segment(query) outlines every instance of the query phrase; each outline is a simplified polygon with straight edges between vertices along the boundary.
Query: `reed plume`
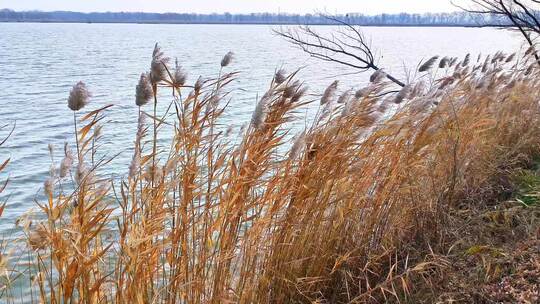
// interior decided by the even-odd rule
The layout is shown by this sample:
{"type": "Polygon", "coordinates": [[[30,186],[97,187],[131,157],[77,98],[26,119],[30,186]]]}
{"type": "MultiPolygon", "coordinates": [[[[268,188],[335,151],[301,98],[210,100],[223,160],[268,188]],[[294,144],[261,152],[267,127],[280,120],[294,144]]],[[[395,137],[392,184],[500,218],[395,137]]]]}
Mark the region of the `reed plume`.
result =
{"type": "Polygon", "coordinates": [[[197,80],[194,85],[194,93],[196,93],[200,92],[202,88],[205,81],[204,80],[201,75],[197,80]]]}
{"type": "Polygon", "coordinates": [[[338,104],[346,104],[348,101],[350,97],[350,91],[344,91],[340,96],[337,101],[338,104]]]}
{"type": "Polygon", "coordinates": [[[335,80],[337,81],[332,82],[325,90],[320,100],[320,104],[323,105],[324,105],[330,102],[335,96],[336,91],[339,83],[339,81],[335,80]]]}
{"type": "Polygon", "coordinates": [[[90,99],[92,96],[91,92],[88,89],[85,83],[80,81],[76,84],[75,84],[70,92],[68,99],[68,107],[73,111],[79,111],[88,104],[90,99]]]}
{"type": "Polygon", "coordinates": [[[152,99],[153,95],[153,91],[151,82],[148,73],[142,73],[139,78],[139,82],[136,86],[136,97],[135,102],[137,106],[142,106],[146,104],[152,99]]]}
{"type": "Polygon", "coordinates": [[[47,196],[52,196],[54,193],[54,178],[50,177],[44,183],[44,191],[47,196]]]}
{"type": "Polygon", "coordinates": [[[368,87],[363,88],[356,91],[355,94],[355,98],[360,98],[365,97],[369,95],[373,88],[368,86],[368,87]]]}
{"type": "Polygon", "coordinates": [[[282,84],[286,79],[286,71],[284,69],[280,69],[275,73],[274,80],[277,84],[282,84]]]}
{"type": "Polygon", "coordinates": [[[411,92],[411,86],[409,85],[405,85],[399,92],[396,96],[394,100],[394,103],[399,104],[403,102],[409,95],[411,92]]]}
{"type": "Polygon", "coordinates": [[[252,115],[251,121],[251,125],[256,129],[260,129],[263,125],[266,117],[267,107],[267,97],[263,96],[258,102],[252,115]]]}
{"type": "Polygon", "coordinates": [[[505,61],[507,63],[508,63],[514,60],[516,56],[516,53],[513,53],[507,57],[505,61]]]}
{"type": "Polygon", "coordinates": [[[469,65],[470,61],[470,56],[471,56],[469,52],[465,57],[461,65],[463,67],[465,67],[469,65]]]}
{"type": "Polygon", "coordinates": [[[221,66],[222,68],[228,66],[232,62],[234,55],[234,53],[230,51],[229,52],[225,54],[221,61],[221,66]]]}
{"type": "Polygon", "coordinates": [[[383,80],[386,76],[386,73],[381,69],[377,70],[370,76],[370,82],[374,83],[378,83],[383,80]]]}
{"type": "Polygon", "coordinates": [[[446,56],[442,58],[439,63],[439,68],[447,68],[445,67],[449,66],[449,58],[446,56]]]}
{"type": "Polygon", "coordinates": [[[173,87],[178,88],[183,87],[186,82],[187,78],[187,74],[179,64],[178,61],[178,59],[176,59],[175,62],[175,67],[174,76],[172,81],[173,83],[173,87]]]}
{"type": "Polygon", "coordinates": [[[300,85],[297,89],[295,93],[293,94],[291,98],[291,102],[295,103],[301,100],[304,96],[308,90],[308,89],[306,86],[302,85],[300,85]]]}
{"type": "Polygon", "coordinates": [[[425,72],[430,70],[438,59],[440,57],[438,56],[433,56],[421,65],[420,66],[418,70],[420,72],[425,72]]]}
{"type": "Polygon", "coordinates": [[[166,66],[171,59],[165,55],[160,46],[156,43],[153,51],[151,63],[150,74],[150,79],[154,84],[159,82],[168,78],[168,72],[166,66]]]}

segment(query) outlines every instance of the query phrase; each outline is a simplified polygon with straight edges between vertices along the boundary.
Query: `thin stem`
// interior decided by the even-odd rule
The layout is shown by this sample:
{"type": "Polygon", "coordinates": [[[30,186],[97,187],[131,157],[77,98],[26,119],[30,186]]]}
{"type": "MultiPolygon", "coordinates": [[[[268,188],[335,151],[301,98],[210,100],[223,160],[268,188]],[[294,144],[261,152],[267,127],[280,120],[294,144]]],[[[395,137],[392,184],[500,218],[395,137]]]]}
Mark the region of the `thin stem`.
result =
{"type": "MultiPolygon", "coordinates": [[[[140,205],[142,209],[143,197],[143,193],[142,172],[142,165],[140,161],[139,160],[138,169],[138,174],[137,172],[139,182],[140,190],[139,196],[140,204],[140,205]]],[[[139,153],[138,157],[142,159],[142,143],[141,145],[142,137],[142,133],[141,135],[141,139],[138,139],[138,143],[136,149],[139,150],[135,153],[139,153]]],[[[141,107],[138,107],[138,124],[140,124],[141,120],[142,110],[141,112],[141,107]]],[[[136,192],[136,188],[137,186],[135,182],[135,188],[134,195],[136,192]]],[[[134,203],[136,203],[136,197],[134,197],[134,203]]],[[[142,130],[138,130],[138,132],[142,132],[142,130]]]]}
{"type": "Polygon", "coordinates": [[[156,173],[156,164],[157,142],[157,124],[156,120],[157,116],[157,85],[158,84],[154,83],[154,89],[153,87],[154,95],[153,117],[153,139],[152,160],[152,171],[151,184],[153,188],[154,186],[154,181],[156,173]]]}
{"type": "Polygon", "coordinates": [[[76,111],[73,111],[73,118],[74,122],[75,136],[77,152],[77,155],[79,163],[80,163],[81,159],[80,151],[79,147],[78,132],[77,126],[76,111]]]}

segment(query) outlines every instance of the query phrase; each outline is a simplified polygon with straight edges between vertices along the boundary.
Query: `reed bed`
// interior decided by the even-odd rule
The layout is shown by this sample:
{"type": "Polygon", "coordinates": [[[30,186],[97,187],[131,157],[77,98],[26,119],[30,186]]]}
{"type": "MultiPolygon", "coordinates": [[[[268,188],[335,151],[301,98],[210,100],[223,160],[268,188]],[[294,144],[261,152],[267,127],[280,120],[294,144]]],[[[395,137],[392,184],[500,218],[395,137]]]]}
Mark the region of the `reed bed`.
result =
{"type": "Polygon", "coordinates": [[[405,300],[416,282],[435,276],[447,263],[439,254],[449,245],[444,234],[447,211],[465,204],[481,204],[500,195],[500,185],[512,170],[526,165],[537,154],[540,141],[539,68],[529,55],[518,56],[499,53],[478,60],[434,57],[421,65],[416,79],[394,94],[384,77],[371,77],[372,84],[355,92],[340,92],[339,82],[332,83],[319,98],[313,98],[295,74],[279,70],[254,108],[252,120],[233,141],[229,131],[220,127],[220,119],[228,105],[230,83],[240,76],[231,70],[235,59],[231,52],[222,59],[218,78],[200,78],[193,84],[187,84],[185,73],[177,62],[175,67],[156,44],[149,71],[142,74],[136,89],[136,106],[139,116],[132,163],[121,181],[112,181],[99,176],[109,160],[96,158],[105,115],[115,107],[106,107],[80,114],[92,96],[83,82],[76,84],[69,97],[69,107],[73,113],[76,139],[64,147],[61,160],[52,164],[51,174],[43,186],[48,199],[37,204],[45,220],[21,219],[33,260],[32,299],[37,302],[58,303],[370,303],[405,300]],[[300,107],[320,103],[318,114],[292,141],[290,122],[301,118],[300,107]],[[158,112],[158,92],[171,92],[173,100],[165,113],[158,112]],[[167,145],[157,145],[164,126],[174,128],[174,136],[167,145]]]}

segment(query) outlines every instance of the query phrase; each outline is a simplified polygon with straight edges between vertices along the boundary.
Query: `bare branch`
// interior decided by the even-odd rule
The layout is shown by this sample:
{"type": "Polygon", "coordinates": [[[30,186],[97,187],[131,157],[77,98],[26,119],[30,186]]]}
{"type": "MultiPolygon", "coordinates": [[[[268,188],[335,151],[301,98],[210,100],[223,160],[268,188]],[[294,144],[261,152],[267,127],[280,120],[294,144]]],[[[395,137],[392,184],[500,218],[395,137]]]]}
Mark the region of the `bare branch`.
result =
{"type": "Polygon", "coordinates": [[[533,7],[533,3],[540,4],[540,1],[536,0],[531,0],[527,1],[521,0],[471,0],[475,7],[471,8],[461,8],[468,12],[482,15],[499,16],[505,18],[505,20],[519,31],[532,49],[532,53],[539,65],[540,65],[540,57],[536,49],[536,45],[533,41],[540,36],[540,16],[538,12],[538,7],[533,7]]]}
{"type": "MultiPolygon", "coordinates": [[[[333,62],[356,69],[363,71],[373,70],[377,71],[381,69],[375,63],[375,57],[365,38],[362,34],[359,29],[346,22],[334,17],[322,15],[327,19],[334,22],[342,28],[328,35],[323,35],[315,31],[310,26],[300,26],[300,28],[274,31],[278,35],[302,50],[314,58],[329,62],[333,62]]],[[[388,79],[403,88],[405,84],[391,75],[385,74],[388,79]]]]}

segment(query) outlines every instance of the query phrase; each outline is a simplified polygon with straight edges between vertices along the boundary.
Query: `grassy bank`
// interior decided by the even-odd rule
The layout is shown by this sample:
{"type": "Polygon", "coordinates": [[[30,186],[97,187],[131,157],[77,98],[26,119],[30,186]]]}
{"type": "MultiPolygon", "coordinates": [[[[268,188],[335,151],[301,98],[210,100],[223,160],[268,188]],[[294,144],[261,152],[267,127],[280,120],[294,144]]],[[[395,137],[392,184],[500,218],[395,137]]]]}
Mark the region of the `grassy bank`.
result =
{"type": "MultiPolygon", "coordinates": [[[[255,108],[251,119],[235,140],[219,121],[229,102],[228,85],[239,75],[231,71],[235,63],[230,53],[223,58],[218,77],[188,84],[182,67],[173,65],[156,45],[149,73],[141,75],[136,91],[135,111],[139,111],[138,133],[134,135],[134,158],[122,181],[111,181],[97,172],[106,172],[108,160],[96,157],[107,111],[115,111],[113,106],[85,112],[91,94],[83,83],[76,84],[69,97],[77,137],[60,152],[51,148],[52,170],[43,187],[48,199],[37,203],[45,221],[24,217],[17,221],[26,233],[27,252],[36,264],[23,274],[27,281],[31,278],[33,300],[55,303],[224,303],[228,302],[255,303],[312,302],[320,303],[371,303],[408,301],[449,266],[446,255],[456,242],[456,212],[480,208],[515,193],[514,173],[533,164],[540,144],[539,69],[528,53],[520,56],[499,53],[483,58],[434,58],[421,66],[417,79],[394,94],[381,71],[374,75],[370,85],[355,92],[341,90],[336,81],[316,97],[292,74],[279,70],[255,108]],[[309,104],[320,107],[312,123],[290,141],[290,121],[305,119],[298,113],[309,104]],[[157,112],[158,92],[172,92],[173,101],[165,114],[157,112]],[[174,138],[165,145],[157,145],[163,127],[174,128],[174,138]]],[[[8,296],[11,284],[4,285],[8,296]]]]}
{"type": "Polygon", "coordinates": [[[440,252],[439,259],[441,263],[440,272],[417,281],[417,287],[409,297],[407,303],[537,303],[540,299],[540,205],[537,200],[540,188],[537,164],[526,169],[517,170],[509,178],[509,183],[505,183],[505,190],[512,194],[510,198],[483,204],[465,205],[450,210],[447,216],[449,222],[445,232],[449,240],[446,252],[440,252]]]}

